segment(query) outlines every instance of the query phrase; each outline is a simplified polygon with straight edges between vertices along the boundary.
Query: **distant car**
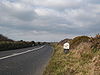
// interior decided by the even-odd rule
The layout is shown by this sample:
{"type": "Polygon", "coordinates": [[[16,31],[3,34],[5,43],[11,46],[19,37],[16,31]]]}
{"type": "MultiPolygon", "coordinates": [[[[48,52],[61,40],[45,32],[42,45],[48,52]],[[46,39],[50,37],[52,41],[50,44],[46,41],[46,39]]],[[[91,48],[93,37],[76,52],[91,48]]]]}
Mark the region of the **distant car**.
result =
{"type": "Polygon", "coordinates": [[[35,44],[32,44],[32,46],[35,46],[35,44]]]}

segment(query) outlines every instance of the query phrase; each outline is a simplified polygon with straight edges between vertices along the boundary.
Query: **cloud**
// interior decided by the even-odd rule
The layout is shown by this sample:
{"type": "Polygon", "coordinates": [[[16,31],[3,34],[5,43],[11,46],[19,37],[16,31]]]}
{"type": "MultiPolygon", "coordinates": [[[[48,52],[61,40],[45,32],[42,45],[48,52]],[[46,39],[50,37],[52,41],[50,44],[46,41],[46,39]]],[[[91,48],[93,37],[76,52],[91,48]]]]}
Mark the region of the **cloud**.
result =
{"type": "Polygon", "coordinates": [[[78,6],[79,4],[80,6],[81,0],[73,0],[75,1],[71,0],[34,0],[34,4],[37,6],[48,7],[49,8],[51,8],[55,9],[53,8],[58,9],[71,8],[69,7],[73,8],[72,7],[74,8],[78,6]]]}
{"type": "Polygon", "coordinates": [[[0,4],[0,12],[1,10],[0,14],[4,17],[5,15],[7,19],[7,17],[10,18],[8,17],[13,18],[17,20],[30,21],[34,19],[35,17],[36,19],[36,14],[33,9],[33,8],[23,5],[25,4],[18,3],[14,3],[7,1],[2,1],[0,4]]]}
{"type": "Polygon", "coordinates": [[[28,40],[45,41],[55,41],[63,39],[69,37],[73,37],[79,35],[94,35],[100,32],[100,1],[96,0],[95,1],[93,0],[1,0],[0,3],[0,31],[1,33],[6,35],[11,38],[17,40],[21,39],[28,40]]]}

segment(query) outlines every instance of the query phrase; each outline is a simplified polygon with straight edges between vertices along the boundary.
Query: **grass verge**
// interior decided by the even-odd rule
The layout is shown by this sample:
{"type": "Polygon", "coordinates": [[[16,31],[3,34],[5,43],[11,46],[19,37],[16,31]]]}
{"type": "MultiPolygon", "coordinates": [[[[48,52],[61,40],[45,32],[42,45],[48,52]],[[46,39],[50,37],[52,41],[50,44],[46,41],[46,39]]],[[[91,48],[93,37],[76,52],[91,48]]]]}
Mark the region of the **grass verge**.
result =
{"type": "Polygon", "coordinates": [[[89,45],[89,43],[82,43],[75,48],[71,50],[70,51],[68,54],[64,54],[63,51],[63,47],[61,45],[53,44],[54,52],[52,57],[47,67],[46,68],[46,69],[43,74],[44,75],[100,75],[100,49],[94,52],[89,45]]]}

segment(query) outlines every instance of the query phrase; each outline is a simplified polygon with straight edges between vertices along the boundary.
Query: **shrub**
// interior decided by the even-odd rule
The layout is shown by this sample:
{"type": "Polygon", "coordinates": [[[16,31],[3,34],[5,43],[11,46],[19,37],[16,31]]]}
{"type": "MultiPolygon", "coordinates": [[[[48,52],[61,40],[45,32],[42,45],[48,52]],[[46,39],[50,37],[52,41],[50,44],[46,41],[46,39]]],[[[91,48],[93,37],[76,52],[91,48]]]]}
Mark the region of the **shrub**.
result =
{"type": "Polygon", "coordinates": [[[31,47],[32,46],[32,42],[17,41],[13,42],[9,41],[0,41],[0,51],[9,50],[22,48],[31,47]]]}
{"type": "Polygon", "coordinates": [[[91,37],[85,36],[77,36],[79,37],[75,37],[72,41],[71,39],[70,45],[71,43],[71,48],[73,48],[77,47],[80,43],[84,42],[88,42],[90,38],[91,37]]]}
{"type": "Polygon", "coordinates": [[[94,53],[95,51],[100,49],[100,35],[98,34],[93,38],[91,37],[89,41],[89,43],[90,41],[92,45],[91,48],[93,49],[94,53]]]}

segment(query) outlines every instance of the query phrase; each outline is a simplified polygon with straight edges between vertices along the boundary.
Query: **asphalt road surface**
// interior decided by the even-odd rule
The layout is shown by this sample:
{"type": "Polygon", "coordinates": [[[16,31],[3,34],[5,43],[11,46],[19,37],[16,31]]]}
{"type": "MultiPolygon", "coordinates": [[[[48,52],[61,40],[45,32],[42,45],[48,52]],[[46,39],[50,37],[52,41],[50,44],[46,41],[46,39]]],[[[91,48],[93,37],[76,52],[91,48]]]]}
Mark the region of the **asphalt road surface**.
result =
{"type": "Polygon", "coordinates": [[[42,75],[43,72],[45,67],[47,64],[52,54],[52,50],[53,51],[51,46],[47,45],[43,45],[43,46],[34,47],[22,49],[7,51],[1,51],[0,54],[0,75],[42,75]]]}

